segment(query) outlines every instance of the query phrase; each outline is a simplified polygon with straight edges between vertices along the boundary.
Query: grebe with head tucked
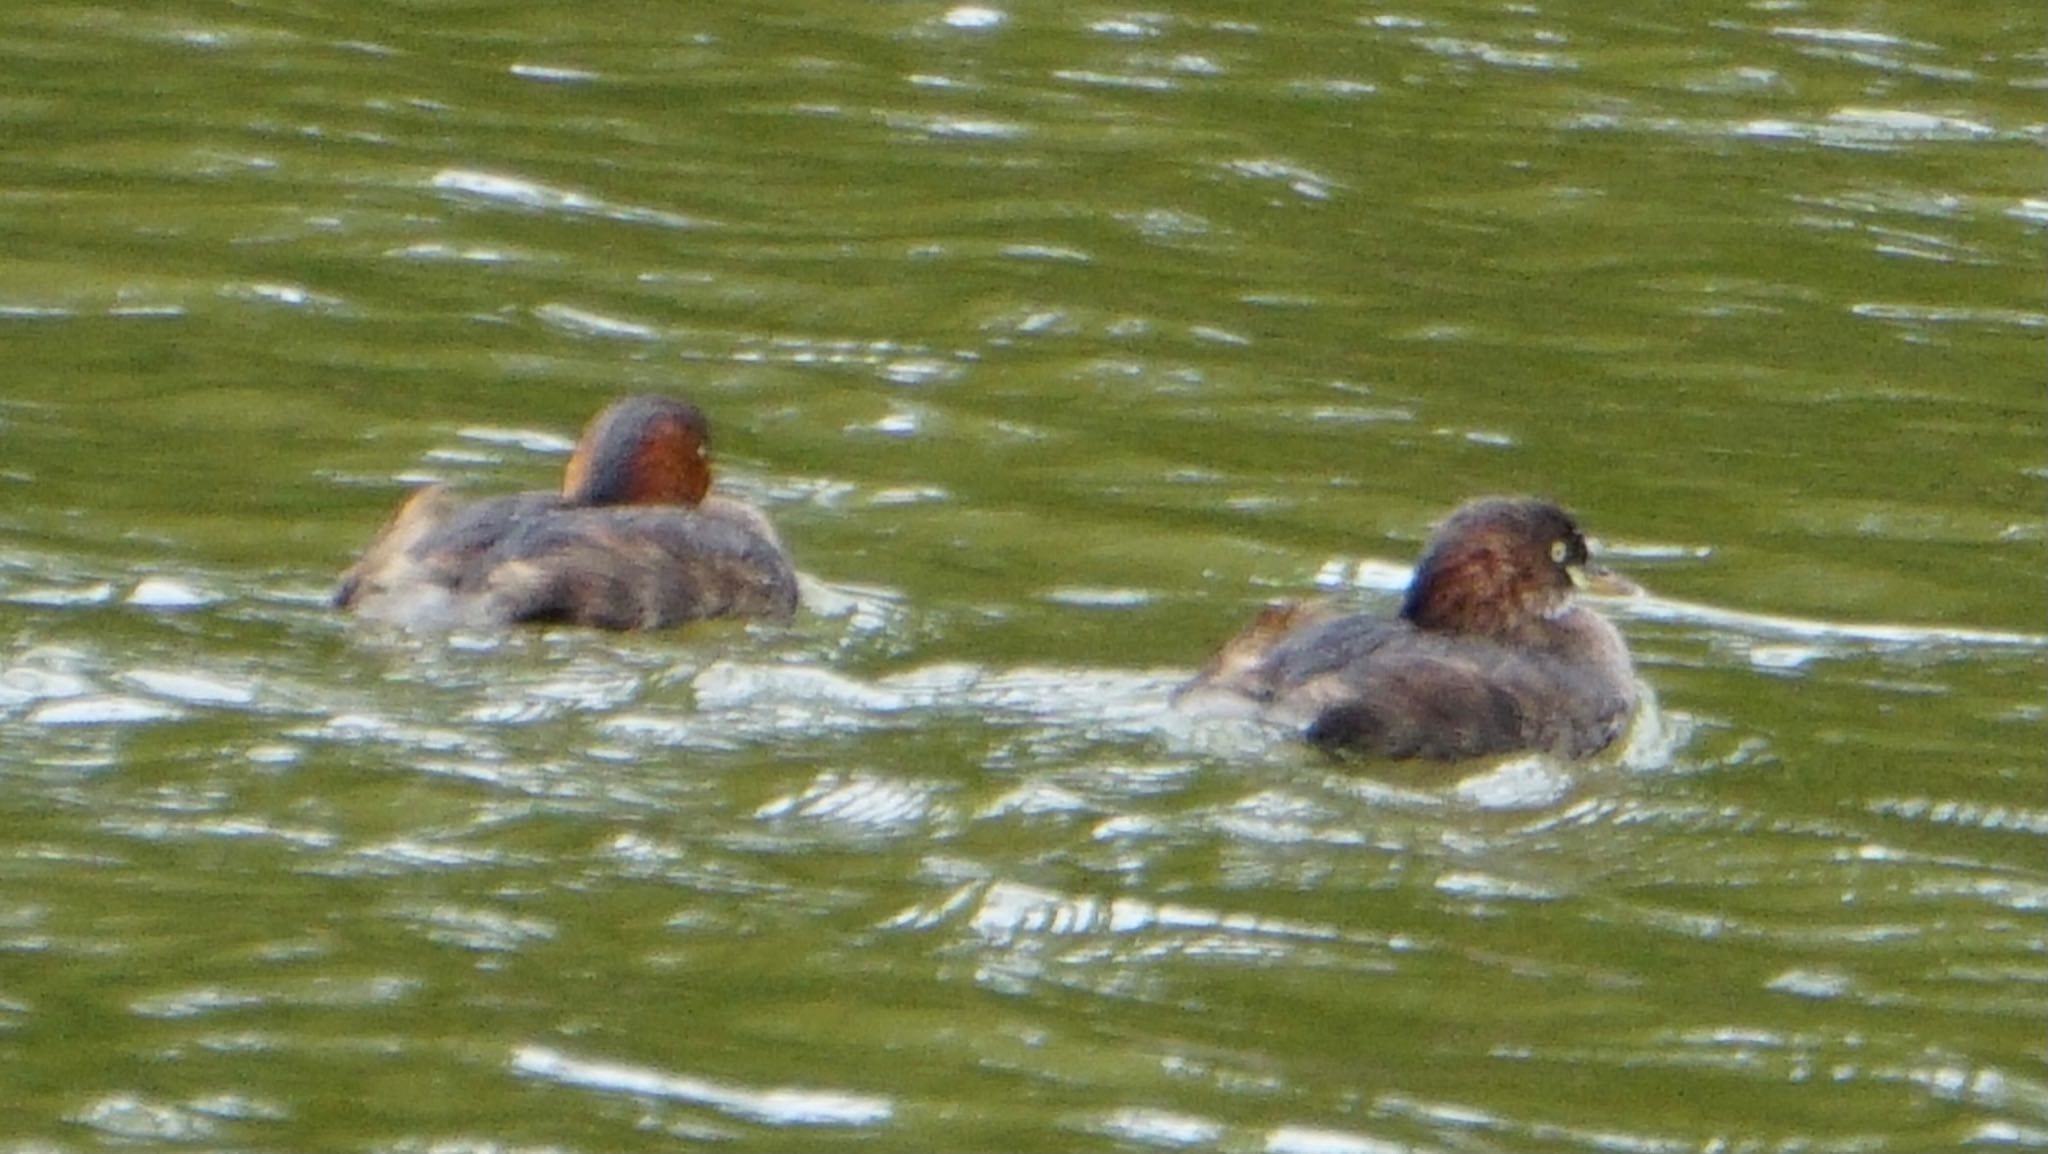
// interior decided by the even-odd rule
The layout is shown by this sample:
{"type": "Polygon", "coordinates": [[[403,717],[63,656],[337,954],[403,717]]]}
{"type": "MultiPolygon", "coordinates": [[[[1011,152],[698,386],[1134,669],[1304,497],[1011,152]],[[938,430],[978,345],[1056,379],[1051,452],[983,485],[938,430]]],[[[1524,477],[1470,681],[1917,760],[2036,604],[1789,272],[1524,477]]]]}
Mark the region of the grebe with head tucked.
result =
{"type": "Polygon", "coordinates": [[[799,598],[794,570],[772,526],[759,509],[711,492],[707,423],[694,405],[662,396],[634,396],[613,403],[590,421],[569,460],[561,493],[530,492],[466,502],[446,485],[427,486],[407,500],[340,580],[333,603],[360,616],[415,627],[477,626],[523,622],[561,622],[612,629],[653,629],[697,619],[728,617],[790,618],[799,598]]]}
{"type": "Polygon", "coordinates": [[[1398,618],[1340,614],[1320,604],[1273,606],[1220,650],[1207,667],[1174,695],[1183,704],[1228,702],[1300,730],[1307,741],[1332,751],[1395,758],[1454,760],[1515,751],[1546,751],[1573,758],[1592,756],[1611,744],[1626,728],[1640,694],[1626,645],[1612,623],[1572,599],[1575,587],[1610,593],[1633,592],[1634,586],[1590,562],[1585,539],[1571,518],[1554,504],[1527,498],[1484,498],[1460,507],[1434,532],[1412,577],[1398,618]]]}

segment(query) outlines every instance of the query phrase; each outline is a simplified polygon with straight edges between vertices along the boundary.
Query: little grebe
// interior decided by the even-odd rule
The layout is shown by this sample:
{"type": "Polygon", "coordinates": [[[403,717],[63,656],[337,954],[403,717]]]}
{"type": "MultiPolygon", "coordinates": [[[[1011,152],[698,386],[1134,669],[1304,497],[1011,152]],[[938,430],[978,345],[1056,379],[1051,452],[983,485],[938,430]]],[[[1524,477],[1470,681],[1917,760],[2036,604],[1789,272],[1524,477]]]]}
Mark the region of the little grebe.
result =
{"type": "Polygon", "coordinates": [[[1638,687],[1624,640],[1605,618],[1572,600],[1575,586],[1603,593],[1634,592],[1634,585],[1591,563],[1585,540],[1571,518],[1554,504],[1532,499],[1484,498],[1460,507],[1434,532],[1411,579],[1398,619],[1343,615],[1318,602],[1270,607],[1175,695],[1177,702],[1220,698],[1256,709],[1264,718],[1301,729],[1308,742],[1332,751],[1385,757],[1454,760],[1515,751],[1546,751],[1577,759],[1598,753],[1622,734],[1637,703],[1638,687]]]}
{"type": "Polygon", "coordinates": [[[760,511],[741,501],[710,494],[707,424],[695,406],[663,396],[635,396],[611,404],[590,421],[570,458],[561,493],[532,491],[466,503],[445,485],[428,486],[406,501],[340,581],[333,603],[360,616],[415,627],[477,626],[523,622],[561,622],[612,629],[653,629],[697,619],[734,616],[788,619],[799,598],[794,570],[772,526],[760,511]]]}

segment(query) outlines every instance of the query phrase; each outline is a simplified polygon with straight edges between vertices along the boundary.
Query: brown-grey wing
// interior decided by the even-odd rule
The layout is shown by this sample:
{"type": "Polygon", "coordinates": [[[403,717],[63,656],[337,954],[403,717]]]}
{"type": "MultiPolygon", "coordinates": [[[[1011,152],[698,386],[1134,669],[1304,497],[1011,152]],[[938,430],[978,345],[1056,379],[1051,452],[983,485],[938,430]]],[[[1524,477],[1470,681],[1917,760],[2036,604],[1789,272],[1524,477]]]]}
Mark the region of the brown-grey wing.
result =
{"type": "Polygon", "coordinates": [[[1211,694],[1239,698],[1249,702],[1270,701],[1276,686],[1270,658],[1292,636],[1330,619],[1335,612],[1323,600],[1299,602],[1277,602],[1266,605],[1254,619],[1221,646],[1194,677],[1173,689],[1170,701],[1208,700],[1211,694]]]}
{"type": "Polygon", "coordinates": [[[568,509],[563,499],[553,492],[530,491],[465,503],[457,508],[411,549],[414,554],[448,557],[455,564],[474,563],[524,525],[568,509]]]}
{"type": "Polygon", "coordinates": [[[478,560],[525,519],[561,505],[555,494],[534,492],[465,503],[446,485],[432,485],[413,494],[375,536],[358,561],[343,573],[331,600],[338,607],[349,608],[366,598],[431,589],[452,592],[471,577],[478,560]]]}
{"type": "Polygon", "coordinates": [[[1330,751],[1400,759],[1458,760],[1529,748],[1533,737],[1527,698],[1521,686],[1472,661],[1449,655],[1402,654],[1332,672],[1302,684],[1296,691],[1309,699],[1304,739],[1330,751]]]}
{"type": "Polygon", "coordinates": [[[1389,642],[1406,642],[1416,637],[1418,632],[1405,621],[1355,614],[1320,621],[1287,635],[1265,658],[1261,674],[1281,692],[1334,672],[1361,665],[1375,657],[1389,642]]]}
{"type": "Polygon", "coordinates": [[[665,623],[706,617],[739,616],[786,620],[794,615],[799,597],[797,578],[787,556],[763,518],[757,530],[754,520],[650,509],[632,512],[649,541],[669,555],[667,578],[654,586],[665,623]]]}
{"type": "Polygon", "coordinates": [[[1548,752],[1575,758],[1591,756],[1612,743],[1626,727],[1635,699],[1632,690],[1611,685],[1604,673],[1541,653],[1521,653],[1466,641],[1429,638],[1409,642],[1296,686],[1289,701],[1294,719],[1305,719],[1305,739],[1324,748],[1396,758],[1457,760],[1518,751],[1548,752]]]}
{"type": "Polygon", "coordinates": [[[779,548],[740,527],[678,508],[616,508],[567,510],[524,522],[490,549],[478,564],[473,615],[489,622],[559,621],[613,629],[652,629],[696,619],[730,616],[788,617],[795,611],[796,580],[779,548]]]}

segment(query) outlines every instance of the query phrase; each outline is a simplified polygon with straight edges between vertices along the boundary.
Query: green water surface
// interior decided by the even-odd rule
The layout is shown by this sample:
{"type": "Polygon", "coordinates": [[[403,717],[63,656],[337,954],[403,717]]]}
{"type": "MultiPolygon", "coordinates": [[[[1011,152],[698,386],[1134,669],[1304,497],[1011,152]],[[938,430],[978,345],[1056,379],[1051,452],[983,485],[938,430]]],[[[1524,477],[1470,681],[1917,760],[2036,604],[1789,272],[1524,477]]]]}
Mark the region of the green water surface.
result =
{"type": "Polygon", "coordinates": [[[2048,17],[2029,4],[1767,2],[1519,4],[330,3],[16,4],[0,21],[0,1153],[149,1148],[434,1151],[642,1150],[1835,1151],[2048,1148],[2048,769],[2044,769],[2048,145],[2048,17]],[[1659,703],[1623,755],[1592,766],[1340,767],[1280,742],[1168,712],[1165,694],[1264,601],[1320,590],[1385,610],[1431,522],[1467,496],[1505,490],[1561,499],[1649,595],[1610,607],[1659,703]],[[486,492],[554,485],[574,430],[610,397],[653,389],[691,396],[711,415],[721,485],[769,510],[813,585],[798,623],[617,637],[573,630],[425,638],[362,631],[324,606],[331,580],[412,485],[443,478],[486,492]]]}

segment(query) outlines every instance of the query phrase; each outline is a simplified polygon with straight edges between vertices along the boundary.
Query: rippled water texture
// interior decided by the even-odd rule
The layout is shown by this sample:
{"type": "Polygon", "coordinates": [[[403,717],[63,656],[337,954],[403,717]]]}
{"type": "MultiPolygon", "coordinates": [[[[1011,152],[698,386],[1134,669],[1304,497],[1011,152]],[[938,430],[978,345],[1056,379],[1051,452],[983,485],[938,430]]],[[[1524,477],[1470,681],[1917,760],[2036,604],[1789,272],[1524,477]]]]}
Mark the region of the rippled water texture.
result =
{"type": "Polygon", "coordinates": [[[0,1152],[159,1148],[428,1152],[640,1149],[1882,1151],[2048,1147],[2048,788],[2044,788],[2044,233],[2048,18],[2032,3],[1497,4],[275,4],[9,5],[0,16],[0,231],[0,1152]],[[1432,520],[1469,494],[1538,491],[1569,504],[1646,597],[1609,605],[1659,702],[1620,755],[1586,767],[1523,758],[1447,771],[1331,764],[1249,727],[1168,713],[1165,693],[1266,600],[1321,590],[1385,611],[1432,520]],[[711,415],[722,485],[770,509],[811,584],[797,623],[628,637],[563,630],[421,638],[356,629],[324,608],[331,581],[410,486],[435,478],[490,492],[553,484],[574,431],[607,398],[651,388],[689,394],[711,415]]]}

